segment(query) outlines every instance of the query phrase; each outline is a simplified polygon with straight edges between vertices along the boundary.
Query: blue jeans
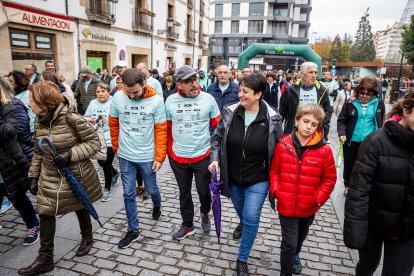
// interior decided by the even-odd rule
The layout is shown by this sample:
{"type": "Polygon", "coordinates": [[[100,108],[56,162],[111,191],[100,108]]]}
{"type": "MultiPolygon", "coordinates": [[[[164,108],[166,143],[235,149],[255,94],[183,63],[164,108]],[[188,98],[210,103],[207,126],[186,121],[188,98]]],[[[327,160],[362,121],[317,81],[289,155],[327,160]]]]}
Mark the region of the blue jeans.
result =
{"type": "Polygon", "coordinates": [[[243,262],[247,262],[251,249],[252,248],[258,231],[261,212],[264,202],[268,194],[269,188],[269,181],[260,182],[245,188],[230,183],[229,187],[230,197],[234,207],[240,219],[240,221],[243,225],[243,229],[241,241],[238,254],[238,259],[243,262]]]}
{"type": "Polygon", "coordinates": [[[152,171],[153,161],[149,162],[139,163],[132,162],[122,158],[120,158],[120,169],[123,188],[124,194],[123,192],[124,201],[127,217],[129,230],[135,231],[139,231],[139,226],[137,214],[136,193],[136,175],[137,169],[141,172],[146,190],[151,197],[153,204],[157,206],[161,204],[161,196],[156,180],[156,173],[152,171]]]}

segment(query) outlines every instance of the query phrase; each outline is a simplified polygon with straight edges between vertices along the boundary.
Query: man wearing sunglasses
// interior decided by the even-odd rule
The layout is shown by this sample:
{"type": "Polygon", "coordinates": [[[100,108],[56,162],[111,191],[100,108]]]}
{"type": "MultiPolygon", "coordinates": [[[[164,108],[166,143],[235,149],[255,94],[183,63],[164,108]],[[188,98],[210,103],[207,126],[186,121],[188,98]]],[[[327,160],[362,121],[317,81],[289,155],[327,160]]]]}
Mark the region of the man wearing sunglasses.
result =
{"type": "Polygon", "coordinates": [[[169,158],[171,167],[175,175],[179,189],[180,209],[183,222],[180,228],[172,237],[176,240],[180,240],[195,233],[194,224],[194,207],[191,192],[193,174],[194,176],[201,207],[200,205],[201,228],[204,233],[209,233],[211,225],[209,215],[211,207],[211,197],[209,186],[211,175],[208,170],[210,150],[210,127],[215,128],[220,120],[220,111],[214,99],[210,94],[200,91],[200,86],[196,71],[187,64],[178,69],[175,76],[177,83],[177,93],[168,97],[165,104],[166,108],[167,126],[167,151],[169,158]]]}

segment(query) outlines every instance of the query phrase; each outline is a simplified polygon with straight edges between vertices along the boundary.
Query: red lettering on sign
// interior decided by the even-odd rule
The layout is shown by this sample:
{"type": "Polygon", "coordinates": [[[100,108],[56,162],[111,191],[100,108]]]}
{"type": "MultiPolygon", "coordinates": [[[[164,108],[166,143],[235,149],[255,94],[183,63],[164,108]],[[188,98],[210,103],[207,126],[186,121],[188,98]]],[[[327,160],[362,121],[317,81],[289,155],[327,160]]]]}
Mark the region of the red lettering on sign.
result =
{"type": "Polygon", "coordinates": [[[47,18],[43,16],[39,16],[32,14],[32,15],[24,13],[23,12],[22,21],[25,22],[23,21],[33,24],[51,27],[53,28],[60,29],[70,30],[70,26],[67,22],[51,18],[47,18]]]}

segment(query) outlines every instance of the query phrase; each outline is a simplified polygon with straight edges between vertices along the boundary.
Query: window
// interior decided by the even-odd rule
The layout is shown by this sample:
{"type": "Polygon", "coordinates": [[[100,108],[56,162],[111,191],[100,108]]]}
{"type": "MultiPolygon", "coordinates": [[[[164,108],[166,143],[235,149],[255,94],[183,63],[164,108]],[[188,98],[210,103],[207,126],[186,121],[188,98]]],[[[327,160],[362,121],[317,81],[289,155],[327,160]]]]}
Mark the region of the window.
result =
{"type": "Polygon", "coordinates": [[[234,16],[240,16],[240,3],[233,3],[232,6],[232,11],[231,15],[234,16]]]}
{"type": "Polygon", "coordinates": [[[222,28],[223,22],[221,21],[215,21],[215,24],[214,33],[222,33],[222,28]]]}
{"type": "Polygon", "coordinates": [[[241,53],[242,48],[241,45],[242,40],[240,39],[234,39],[230,38],[228,41],[229,45],[229,49],[228,52],[230,53],[237,54],[241,53]]]}
{"type": "Polygon", "coordinates": [[[272,33],[277,34],[286,34],[286,23],[282,22],[273,22],[272,25],[272,33]]]}
{"type": "Polygon", "coordinates": [[[261,43],[262,42],[261,39],[248,39],[247,47],[250,47],[251,44],[256,43],[261,43]]]}
{"type": "Polygon", "coordinates": [[[263,21],[261,20],[249,20],[248,23],[248,33],[263,33],[263,21]]]}
{"type": "Polygon", "coordinates": [[[231,21],[231,33],[239,33],[239,21],[231,21]]]}
{"type": "Polygon", "coordinates": [[[215,7],[215,17],[223,17],[223,4],[216,4],[215,7]]]}
{"type": "Polygon", "coordinates": [[[264,14],[264,3],[250,3],[249,8],[249,16],[263,16],[264,14]]]}
{"type": "Polygon", "coordinates": [[[221,39],[216,39],[216,40],[213,45],[213,53],[223,53],[223,40],[221,39]]]}
{"type": "Polygon", "coordinates": [[[275,6],[274,10],[272,11],[274,11],[274,15],[277,16],[282,16],[287,17],[289,16],[288,7],[289,6],[275,6]]]}

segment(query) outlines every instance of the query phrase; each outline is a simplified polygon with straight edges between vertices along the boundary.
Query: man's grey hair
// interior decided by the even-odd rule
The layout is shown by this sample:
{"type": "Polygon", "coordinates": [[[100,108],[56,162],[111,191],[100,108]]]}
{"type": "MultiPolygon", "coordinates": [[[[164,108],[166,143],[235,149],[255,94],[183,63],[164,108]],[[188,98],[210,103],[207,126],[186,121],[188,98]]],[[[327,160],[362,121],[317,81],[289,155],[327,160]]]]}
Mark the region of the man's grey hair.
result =
{"type": "Polygon", "coordinates": [[[316,63],[312,62],[305,62],[303,63],[302,63],[300,67],[300,71],[301,73],[305,73],[307,72],[309,67],[314,67],[318,68],[318,65],[316,63]]]}

